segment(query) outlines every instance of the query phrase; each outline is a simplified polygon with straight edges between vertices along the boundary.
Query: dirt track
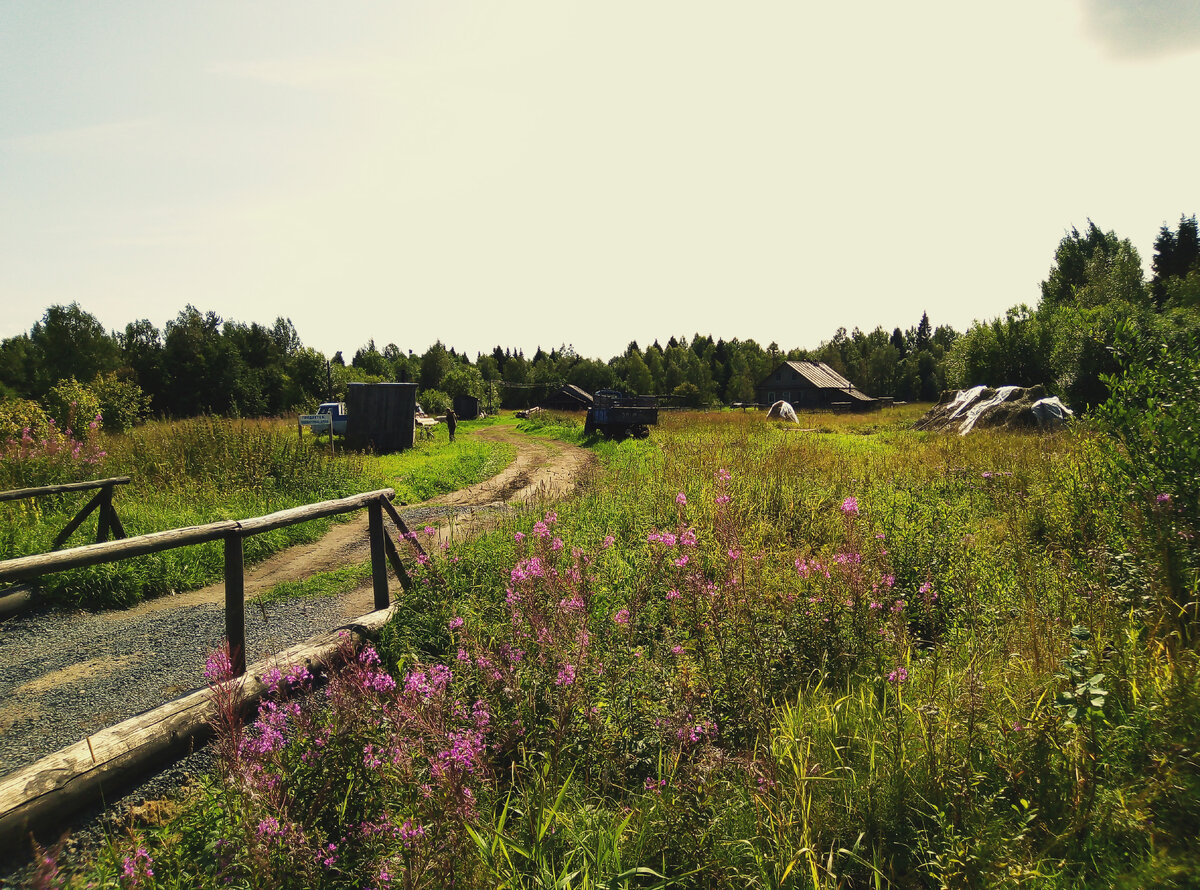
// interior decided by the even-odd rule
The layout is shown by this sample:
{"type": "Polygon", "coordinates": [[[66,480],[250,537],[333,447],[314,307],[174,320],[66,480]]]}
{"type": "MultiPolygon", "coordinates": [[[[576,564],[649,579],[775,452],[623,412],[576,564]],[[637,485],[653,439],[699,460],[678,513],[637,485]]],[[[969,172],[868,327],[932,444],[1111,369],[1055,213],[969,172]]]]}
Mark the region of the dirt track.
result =
{"type": "MultiPolygon", "coordinates": [[[[129,609],[95,613],[42,610],[1,623],[0,635],[0,773],[6,773],[119,720],[141,712],[199,686],[205,656],[223,640],[223,583],[150,601],[129,609]]],[[[419,504],[400,508],[411,529],[433,526],[440,541],[469,534],[507,504],[565,497],[590,472],[595,457],[589,452],[567,444],[531,438],[504,426],[473,431],[472,436],[514,443],[518,456],[504,471],[480,484],[419,504]]],[[[372,609],[373,597],[370,582],[338,598],[278,601],[247,606],[247,661],[265,657],[315,633],[324,632],[372,609]]],[[[246,570],[247,601],[283,582],[369,559],[366,515],[361,514],[351,521],[335,525],[320,541],[282,552],[246,570]]]]}

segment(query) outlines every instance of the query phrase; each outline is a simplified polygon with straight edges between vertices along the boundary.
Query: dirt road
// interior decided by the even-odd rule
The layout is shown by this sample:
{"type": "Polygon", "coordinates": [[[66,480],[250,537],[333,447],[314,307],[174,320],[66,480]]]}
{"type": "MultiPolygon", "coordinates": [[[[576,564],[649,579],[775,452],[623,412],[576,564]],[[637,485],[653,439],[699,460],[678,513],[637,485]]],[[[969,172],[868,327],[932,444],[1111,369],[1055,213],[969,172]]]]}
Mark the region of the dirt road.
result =
{"type": "MultiPolygon", "coordinates": [[[[37,611],[0,623],[0,774],[6,774],[110,724],[152,708],[200,685],[205,657],[224,639],[224,587],[219,583],[199,590],[151,600],[124,611],[63,613],[56,610],[37,611]]],[[[254,603],[254,598],[277,584],[369,559],[366,516],[361,514],[351,521],[337,525],[318,542],[290,549],[246,570],[247,661],[253,661],[371,610],[373,601],[370,582],[342,597],[254,603]]],[[[472,436],[515,444],[518,456],[506,469],[490,480],[400,511],[411,529],[433,526],[442,540],[469,534],[507,504],[563,498],[592,471],[594,455],[575,446],[526,436],[506,426],[474,430],[472,436]]]]}

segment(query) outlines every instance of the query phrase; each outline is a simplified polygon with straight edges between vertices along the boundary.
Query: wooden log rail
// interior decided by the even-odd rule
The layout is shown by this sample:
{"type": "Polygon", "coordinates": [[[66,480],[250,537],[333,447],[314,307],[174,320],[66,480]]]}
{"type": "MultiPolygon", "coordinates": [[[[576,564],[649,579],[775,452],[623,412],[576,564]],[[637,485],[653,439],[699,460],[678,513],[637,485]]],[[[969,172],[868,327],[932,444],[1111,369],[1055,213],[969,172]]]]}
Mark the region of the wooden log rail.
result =
{"type": "Polygon", "coordinates": [[[224,565],[226,628],[234,674],[240,676],[246,672],[245,654],[244,537],[311,520],[356,511],[365,507],[368,511],[374,605],[376,610],[385,610],[390,606],[387,567],[389,561],[406,591],[413,585],[402,564],[396,547],[382,521],[385,509],[405,540],[424,563],[427,558],[421,546],[390,502],[394,495],[394,489],[383,489],[339,499],[316,503],[243,520],[227,520],[76,547],[60,551],[0,561],[0,583],[24,581],[65,570],[112,562],[176,548],[222,539],[224,543],[224,565]]]}
{"type": "Polygon", "coordinates": [[[124,528],[112,504],[114,486],[128,484],[131,478],[126,476],[106,479],[11,490],[0,492],[0,502],[10,501],[76,491],[99,489],[96,495],[91,498],[56,538],[50,550],[57,551],[93,511],[99,509],[99,521],[97,531],[97,543],[106,542],[110,536],[118,540],[127,537],[124,528]]]}

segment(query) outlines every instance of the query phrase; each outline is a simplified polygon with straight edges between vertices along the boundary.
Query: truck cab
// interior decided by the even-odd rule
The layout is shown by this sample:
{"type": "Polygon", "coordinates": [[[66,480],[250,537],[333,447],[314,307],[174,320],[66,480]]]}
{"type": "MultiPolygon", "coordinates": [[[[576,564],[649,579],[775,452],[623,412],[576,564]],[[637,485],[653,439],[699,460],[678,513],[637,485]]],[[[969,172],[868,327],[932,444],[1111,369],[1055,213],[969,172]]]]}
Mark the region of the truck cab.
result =
{"type": "Polygon", "coordinates": [[[320,405],[317,412],[318,415],[331,415],[333,431],[335,434],[342,435],[346,434],[347,418],[346,402],[327,402],[320,405]]]}

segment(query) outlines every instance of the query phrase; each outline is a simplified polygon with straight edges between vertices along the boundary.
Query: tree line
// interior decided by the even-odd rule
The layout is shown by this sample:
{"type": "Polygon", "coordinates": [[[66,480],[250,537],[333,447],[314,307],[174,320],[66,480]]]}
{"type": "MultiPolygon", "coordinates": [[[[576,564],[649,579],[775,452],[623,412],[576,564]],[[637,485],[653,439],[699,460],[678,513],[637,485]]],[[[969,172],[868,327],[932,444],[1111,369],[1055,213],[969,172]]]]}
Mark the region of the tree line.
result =
{"type": "Polygon", "coordinates": [[[571,383],[591,392],[604,387],[669,397],[678,404],[697,406],[755,401],[755,386],[783,360],[824,361],[866,393],[906,401],[934,401],[943,390],[980,384],[1044,385],[1073,405],[1085,409],[1105,400],[1108,376],[1121,370],[1121,358],[1110,348],[1116,336],[1150,337],[1196,327],[1200,306],[1200,242],[1195,215],[1181,218],[1178,227],[1163,226],[1155,242],[1151,278],[1146,280],[1138,253],[1130,242],[1089,222],[1083,233],[1074,228],[1059,241],[1037,308],[1019,305],[993,321],[977,322],[961,333],[946,325],[934,327],[925,313],[910,329],[840,330],[812,350],[746,340],[680,335],[642,347],[635,341],[608,361],[580,356],[570,344],[526,356],[522,348],[499,346],[473,359],[438,341],[419,354],[390,343],[379,349],[371,339],[346,361],[341,351],[330,357],[302,343],[290,319],[279,317],[270,326],[229,320],[189,305],[160,329],[144,318],[111,333],[77,303],[50,306],[29,332],[0,341],[0,398],[20,398],[51,406],[87,398],[99,408],[110,428],[122,429],[148,415],[179,417],[206,413],[241,416],[267,416],[307,409],[326,399],[342,400],[350,382],[414,382],[426,411],[441,412],[457,394],[476,395],[487,407],[528,408],[562,385],[571,383]]]}

